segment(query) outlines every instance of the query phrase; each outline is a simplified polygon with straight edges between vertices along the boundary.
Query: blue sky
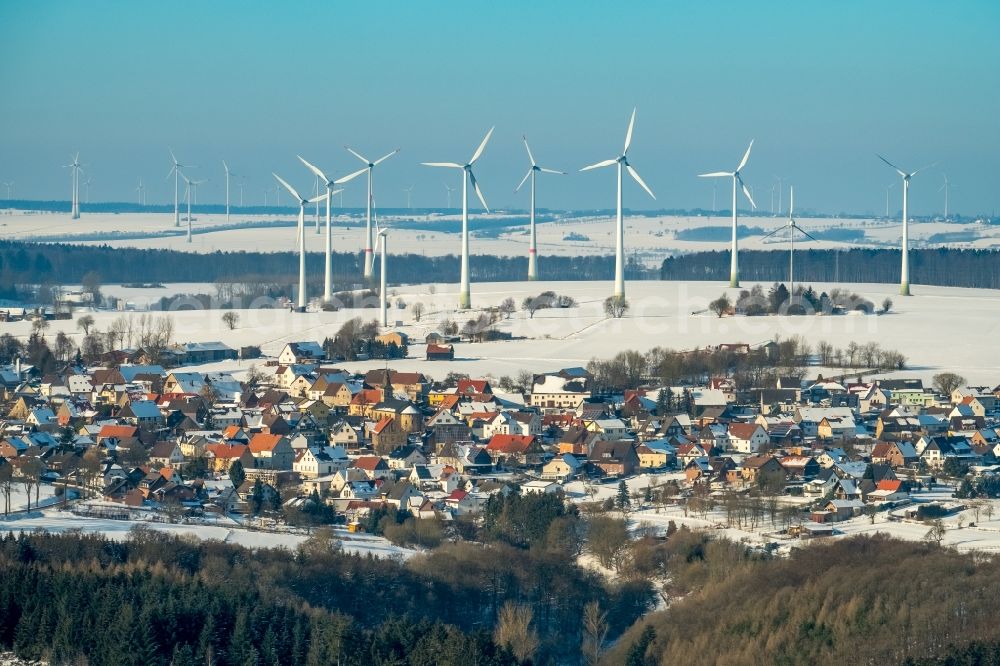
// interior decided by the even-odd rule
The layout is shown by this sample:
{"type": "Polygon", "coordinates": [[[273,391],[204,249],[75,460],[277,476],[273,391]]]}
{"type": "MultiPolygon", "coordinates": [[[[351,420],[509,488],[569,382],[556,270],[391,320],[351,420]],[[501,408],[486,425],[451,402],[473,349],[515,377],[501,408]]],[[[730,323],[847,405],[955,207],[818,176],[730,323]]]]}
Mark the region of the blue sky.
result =
{"type": "MultiPolygon", "coordinates": [[[[574,172],[585,164],[618,155],[632,106],[639,108],[631,161],[659,197],[654,203],[635,184],[626,185],[625,205],[636,209],[711,206],[712,184],[696,173],[734,168],[751,137],[757,141],[744,177],[766,211],[776,175],[795,185],[798,208],[833,212],[884,212],[885,188],[895,176],[873,156],[877,151],[911,169],[935,161],[939,166],[915,178],[910,202],[915,215],[943,209],[942,170],[953,180],[952,210],[967,214],[993,211],[1000,204],[996,179],[1000,158],[1000,49],[995,48],[1000,6],[995,0],[956,2],[689,2],[685,3],[525,2],[118,2],[88,2],[2,2],[0,11],[0,181],[16,180],[19,198],[68,199],[69,177],[61,166],[76,149],[90,166],[92,200],[132,200],[137,177],[144,177],[150,204],[172,199],[167,147],[200,168],[191,175],[211,179],[198,193],[202,202],[223,200],[222,158],[246,178],[248,203],[260,203],[272,169],[305,190],[313,184],[296,153],[339,175],[361,166],[342,147],[347,144],[370,156],[403,149],[377,172],[376,196],[381,206],[403,205],[405,185],[415,185],[414,206],[443,206],[445,179],[458,186],[459,174],[417,166],[423,160],[465,161],[490,125],[498,127],[477,172],[491,207],[525,207],[528,196],[512,192],[528,165],[519,137],[526,132],[542,165],[574,172]]],[[[577,209],[613,206],[614,172],[607,170],[545,179],[538,205],[577,209]]],[[[347,190],[345,204],[363,204],[361,182],[347,190]]]]}

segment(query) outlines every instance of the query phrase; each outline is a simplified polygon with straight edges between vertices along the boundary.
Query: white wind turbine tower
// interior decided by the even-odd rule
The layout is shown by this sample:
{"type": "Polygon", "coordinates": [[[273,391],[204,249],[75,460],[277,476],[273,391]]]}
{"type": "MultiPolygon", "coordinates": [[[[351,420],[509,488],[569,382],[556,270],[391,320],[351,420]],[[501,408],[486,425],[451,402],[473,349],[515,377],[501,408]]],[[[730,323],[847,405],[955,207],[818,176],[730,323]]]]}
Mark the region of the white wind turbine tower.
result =
{"type": "Polygon", "coordinates": [[[414,185],[410,185],[410,186],[402,190],[406,195],[406,205],[407,209],[411,209],[411,195],[414,189],[414,185]]]}
{"type": "Polygon", "coordinates": [[[896,185],[895,180],[886,187],[886,208],[885,217],[889,219],[889,198],[890,190],[896,185]]]}
{"type": "Polygon", "coordinates": [[[468,223],[468,185],[470,181],[485,210],[489,212],[487,204],[472,170],[473,165],[481,156],[495,128],[491,127],[467,164],[460,164],[452,162],[423,162],[425,166],[449,168],[455,168],[463,171],[462,184],[462,248],[460,278],[459,309],[469,309],[471,305],[471,300],[469,278],[469,246],[468,223]]]}
{"type": "MultiPolygon", "coordinates": [[[[319,202],[316,202],[314,212],[315,232],[318,236],[321,230],[320,225],[320,209],[319,202]]],[[[319,195],[322,187],[319,175],[316,175],[314,185],[314,195],[319,195]]]]}
{"type": "Polygon", "coordinates": [[[445,183],[444,186],[446,190],[447,196],[447,209],[451,209],[452,204],[451,197],[452,192],[453,192],[457,189],[445,183]]]}
{"type": "Polygon", "coordinates": [[[7,200],[12,200],[12,193],[14,189],[14,181],[4,182],[3,184],[7,190],[7,200]]]}
{"type": "MultiPolygon", "coordinates": [[[[740,172],[746,165],[754,142],[751,140],[748,148],[738,166],[733,172],[715,172],[699,175],[699,177],[728,177],[732,178],[732,228],[731,251],[731,264],[730,287],[739,287],[738,254],[737,227],[738,222],[737,203],[737,183],[741,188],[754,210],[756,206],[750,191],[741,179],[740,172]]],[[[779,192],[779,214],[781,207],[781,196],[779,192]]]]}
{"type": "Polygon", "coordinates": [[[950,182],[946,174],[943,174],[944,181],[942,185],[937,191],[944,191],[944,215],[945,221],[949,221],[949,198],[950,182]]]}
{"type": "MultiPolygon", "coordinates": [[[[223,165],[225,173],[226,183],[226,218],[227,224],[230,220],[230,177],[237,175],[230,170],[225,160],[223,160],[223,165]]],[[[242,199],[242,185],[241,187],[241,201],[242,199]]]]}
{"type": "Polygon", "coordinates": [[[530,194],[530,227],[528,269],[528,280],[533,281],[538,279],[537,264],[536,210],[536,186],[535,177],[538,172],[566,175],[565,172],[539,167],[536,163],[525,136],[522,136],[531,165],[527,173],[514,191],[518,192],[530,176],[531,181],[530,194]]]}
{"type": "Polygon", "coordinates": [[[299,312],[305,312],[307,303],[306,294],[305,249],[305,234],[304,230],[305,218],[305,204],[326,200],[330,197],[329,193],[308,199],[302,198],[295,189],[277,175],[273,174],[280,184],[285,187],[288,191],[299,204],[299,212],[297,229],[299,249],[299,275],[298,298],[298,308],[299,312]]]}
{"type": "Polygon", "coordinates": [[[387,248],[386,248],[388,229],[387,227],[379,228],[376,212],[375,221],[376,239],[375,246],[375,250],[380,252],[380,300],[381,326],[384,328],[388,326],[388,320],[387,313],[388,309],[387,302],[387,248]]]}
{"type": "Polygon", "coordinates": [[[323,303],[329,303],[332,299],[332,246],[331,213],[332,195],[342,193],[342,189],[334,189],[343,179],[335,180],[328,178],[323,171],[298,155],[298,159],[324,183],[327,191],[326,202],[326,224],[325,257],[324,286],[323,303]]]}
{"type": "Polygon", "coordinates": [[[934,165],[927,166],[912,172],[908,173],[891,163],[879,154],[879,159],[895,170],[900,174],[903,184],[903,200],[902,209],[903,221],[901,255],[901,271],[900,294],[906,296],[910,296],[909,275],[908,250],[908,194],[910,183],[910,179],[919,172],[934,165]]]}
{"type": "Polygon", "coordinates": [[[85,193],[84,198],[84,202],[88,204],[90,203],[89,198],[89,187],[92,182],[92,178],[88,175],[84,183],[85,193]]]}
{"type": "Polygon", "coordinates": [[[79,152],[73,156],[72,162],[64,167],[71,169],[71,183],[72,187],[71,198],[71,219],[80,219],[79,196],[79,174],[82,169],[82,166],[79,161],[79,152]]]}
{"type": "Polygon", "coordinates": [[[178,162],[172,150],[168,149],[172,162],[172,166],[167,175],[167,180],[173,174],[175,182],[174,203],[175,227],[180,227],[179,206],[179,177],[184,177],[180,170],[181,168],[197,168],[193,165],[184,165],[178,162]]]}
{"type": "Polygon", "coordinates": [[[787,229],[790,255],[789,260],[789,292],[790,296],[794,296],[794,239],[796,231],[814,241],[818,240],[801,228],[797,223],[793,216],[794,204],[794,188],[790,186],[790,203],[787,223],[775,230],[765,235],[762,240],[787,229]]]}
{"type": "Polygon", "coordinates": [[[186,184],[185,195],[187,206],[187,242],[192,243],[192,219],[191,215],[192,197],[196,196],[197,186],[206,182],[205,180],[193,181],[189,179],[182,173],[181,176],[184,180],[186,184]]]}
{"type": "Polygon", "coordinates": [[[617,193],[616,202],[617,206],[616,225],[616,255],[614,299],[624,299],[624,229],[622,199],[622,168],[624,167],[632,178],[655,200],[655,196],[652,191],[641,178],[637,172],[629,163],[627,159],[627,153],[631,142],[636,114],[636,109],[634,109],[628,127],[622,153],[619,157],[602,161],[585,167],[580,170],[583,171],[617,165],[617,193]]]}
{"type": "Polygon", "coordinates": [[[144,192],[145,188],[140,177],[138,180],[138,185],[136,191],[138,194],[138,205],[141,206],[145,205],[144,192]]]}
{"type": "Polygon", "coordinates": [[[373,191],[373,168],[400,151],[398,148],[374,161],[370,161],[349,147],[345,146],[346,150],[366,164],[365,168],[346,176],[341,181],[345,183],[363,173],[368,172],[368,188],[364,268],[364,280],[371,280],[373,276],[373,248],[372,225],[373,191]]]}

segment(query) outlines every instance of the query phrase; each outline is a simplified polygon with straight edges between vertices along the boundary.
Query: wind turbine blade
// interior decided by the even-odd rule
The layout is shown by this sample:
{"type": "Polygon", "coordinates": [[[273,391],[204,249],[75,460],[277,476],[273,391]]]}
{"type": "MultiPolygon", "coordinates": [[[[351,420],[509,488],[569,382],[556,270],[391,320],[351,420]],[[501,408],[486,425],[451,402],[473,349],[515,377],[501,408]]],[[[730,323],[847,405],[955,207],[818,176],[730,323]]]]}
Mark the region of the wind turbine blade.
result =
{"type": "Polygon", "coordinates": [[[529,169],[525,176],[515,189],[514,192],[518,192],[531,175],[533,173],[533,169],[529,169]]]}
{"type": "Polygon", "coordinates": [[[390,157],[394,155],[399,152],[399,149],[396,149],[385,155],[373,162],[373,165],[377,166],[378,165],[390,157]]]}
{"type": "Polygon", "coordinates": [[[627,153],[632,139],[635,119],[636,115],[637,108],[634,108],[630,120],[628,127],[623,150],[623,155],[627,153]]]}
{"type": "Polygon", "coordinates": [[[789,218],[791,221],[792,217],[794,208],[794,187],[790,185],[790,193],[789,214],[789,218]]]}
{"type": "Polygon", "coordinates": [[[369,160],[368,160],[357,152],[345,145],[345,149],[349,152],[367,165],[369,164],[369,160]]]}
{"type": "MultiPolygon", "coordinates": [[[[297,156],[300,161],[311,171],[325,182],[325,183],[330,181],[323,172],[317,167],[307,161],[301,156],[297,156]]],[[[360,171],[357,173],[361,173],[360,171]]]]}
{"type": "Polygon", "coordinates": [[[782,226],[762,236],[761,240],[763,240],[776,234],[787,228],[785,225],[782,226]]]}
{"type": "Polygon", "coordinates": [[[752,139],[739,165],[736,170],[738,172],[742,170],[748,161],[754,141],[752,139]]]}
{"type": "Polygon", "coordinates": [[[331,197],[341,193],[345,190],[341,189],[334,189],[329,192],[329,196],[331,197]]]}
{"type": "Polygon", "coordinates": [[[300,202],[303,200],[296,190],[278,175],[272,172],[272,174],[292,195],[296,201],[300,202]]]}
{"type": "Polygon", "coordinates": [[[487,143],[489,140],[496,126],[490,128],[479,146],[473,155],[469,162],[470,166],[474,164],[479,158],[483,152],[487,143]]]}
{"type": "Polygon", "coordinates": [[[549,173],[553,174],[566,175],[566,172],[545,168],[538,167],[541,172],[549,173]]]}
{"type": "Polygon", "coordinates": [[[225,160],[223,160],[224,171],[228,174],[230,173],[228,166],[225,160]]]}
{"type": "Polygon", "coordinates": [[[807,232],[800,228],[797,224],[793,224],[792,227],[800,232],[805,236],[814,241],[818,242],[818,239],[817,239],[807,232]]]}
{"type": "Polygon", "coordinates": [[[698,177],[706,178],[717,177],[732,177],[734,174],[731,172],[710,172],[712,173],[700,174],[699,173],[698,177]]]}
{"type": "Polygon", "coordinates": [[[936,162],[922,167],[909,174],[910,178],[920,172],[933,167],[936,165],[936,162]]]}
{"type": "Polygon", "coordinates": [[[172,160],[175,165],[179,163],[178,162],[174,154],[171,149],[168,148],[168,153],[169,151],[172,160]]]}
{"type": "Polygon", "coordinates": [[[334,184],[343,184],[367,172],[368,168],[366,167],[342,177],[334,181],[333,180],[334,184]]]}
{"type": "Polygon", "coordinates": [[[323,194],[319,195],[308,200],[309,203],[316,203],[325,201],[329,196],[328,192],[323,194]]]}
{"type": "Polygon", "coordinates": [[[742,180],[742,178],[737,175],[737,178],[744,194],[751,204],[754,209],[756,209],[756,205],[751,195],[749,190],[745,184],[742,180]]]}
{"type": "Polygon", "coordinates": [[[458,164],[453,162],[422,162],[421,164],[426,166],[435,167],[440,167],[453,168],[464,169],[463,165],[458,164]]]}
{"type": "Polygon", "coordinates": [[[907,174],[902,170],[898,167],[890,162],[882,156],[877,154],[877,157],[886,164],[895,170],[903,177],[906,178],[907,174]]]}
{"type": "Polygon", "coordinates": [[[607,167],[616,164],[618,160],[616,159],[609,159],[590,165],[586,166],[580,169],[581,172],[593,169],[607,167]]]}
{"type": "Polygon", "coordinates": [[[630,164],[626,164],[626,168],[628,172],[637,183],[655,200],[656,198],[653,192],[641,178],[636,171],[630,164]]]}
{"type": "Polygon", "coordinates": [[[525,136],[523,136],[523,141],[525,146],[532,166],[536,166],[536,163],[525,136]]]}
{"type": "Polygon", "coordinates": [[[469,175],[474,189],[486,212],[489,212],[489,208],[487,204],[473,172],[469,169],[469,175]]]}

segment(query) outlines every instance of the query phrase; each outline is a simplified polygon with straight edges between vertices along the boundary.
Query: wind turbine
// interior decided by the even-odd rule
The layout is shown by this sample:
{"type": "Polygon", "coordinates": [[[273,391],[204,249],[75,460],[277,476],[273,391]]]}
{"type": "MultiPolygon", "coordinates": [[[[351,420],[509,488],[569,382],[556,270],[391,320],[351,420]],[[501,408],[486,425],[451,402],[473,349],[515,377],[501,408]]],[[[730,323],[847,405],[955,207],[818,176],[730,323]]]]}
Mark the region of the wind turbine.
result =
{"type": "Polygon", "coordinates": [[[192,197],[196,192],[197,186],[207,181],[204,180],[196,181],[189,180],[182,172],[181,177],[186,182],[185,196],[187,204],[187,242],[192,243],[192,219],[191,215],[192,197]]]}
{"type": "Polygon", "coordinates": [[[375,221],[376,238],[375,247],[376,251],[380,251],[380,297],[381,323],[382,327],[388,327],[387,306],[387,250],[386,246],[388,230],[388,227],[379,228],[376,212],[375,221]]]}
{"type": "Polygon", "coordinates": [[[889,219],[889,198],[890,190],[896,185],[895,180],[886,187],[886,210],[885,217],[889,219]]]}
{"type": "Polygon", "coordinates": [[[485,210],[490,211],[472,170],[473,166],[481,156],[495,128],[492,126],[468,162],[464,164],[460,164],[452,162],[423,162],[425,166],[449,168],[455,168],[463,171],[462,184],[462,248],[460,278],[459,309],[470,309],[471,303],[469,276],[469,246],[468,223],[468,185],[470,181],[485,210]]]}
{"type": "Polygon", "coordinates": [[[580,170],[583,171],[617,165],[617,186],[616,251],[614,299],[624,299],[624,228],[622,202],[622,166],[626,169],[632,178],[655,200],[655,196],[652,191],[641,178],[627,160],[627,154],[632,138],[636,113],[635,107],[628,126],[622,153],[619,157],[602,161],[585,167],[580,170]]]}
{"type": "Polygon", "coordinates": [[[879,159],[892,168],[902,177],[903,187],[903,206],[902,210],[903,220],[901,255],[901,273],[900,294],[906,296],[910,296],[909,279],[908,248],[908,194],[910,183],[910,179],[919,172],[934,165],[927,166],[912,172],[908,173],[893,164],[880,155],[877,155],[879,159]]]}
{"type": "Polygon", "coordinates": [[[368,175],[368,186],[367,207],[365,249],[364,270],[364,280],[371,280],[373,276],[372,218],[373,198],[373,168],[400,151],[396,149],[374,161],[370,161],[349,147],[345,146],[346,150],[366,164],[365,168],[344,177],[343,182],[347,182],[367,171],[368,175]]]}
{"type": "Polygon", "coordinates": [[[944,216],[946,222],[949,218],[949,198],[950,182],[946,174],[943,174],[944,181],[942,186],[937,191],[944,191],[944,216]]]}
{"type": "MultiPolygon", "coordinates": [[[[314,212],[315,232],[318,236],[320,232],[320,211],[319,202],[316,202],[314,212]]],[[[319,195],[321,187],[320,179],[319,175],[316,175],[313,190],[314,195],[319,195]]]]}
{"type": "Polygon", "coordinates": [[[408,187],[401,190],[406,193],[407,209],[411,209],[411,195],[414,189],[413,185],[408,187]]]}
{"type": "Polygon", "coordinates": [[[445,183],[444,186],[446,190],[447,196],[447,208],[450,209],[452,204],[451,199],[451,195],[455,188],[445,183]]]}
{"type": "Polygon", "coordinates": [[[138,183],[136,190],[138,194],[138,205],[140,206],[144,205],[144,186],[140,177],[138,183]]]}
{"type": "Polygon", "coordinates": [[[90,178],[89,174],[84,182],[85,194],[85,203],[89,204],[89,186],[92,181],[91,176],[90,178]]]}
{"type": "Polygon", "coordinates": [[[14,189],[14,181],[4,182],[3,184],[7,190],[7,200],[12,200],[12,193],[14,189]]]}
{"type": "MultiPolygon", "coordinates": [[[[227,224],[230,220],[230,177],[236,175],[229,168],[225,160],[223,160],[223,164],[226,178],[226,218],[227,224]]],[[[241,197],[242,195],[242,187],[241,189],[241,197]]]]}
{"type": "Polygon", "coordinates": [[[538,172],[566,175],[565,172],[539,167],[536,163],[525,136],[522,136],[531,165],[527,173],[514,191],[518,192],[530,176],[531,181],[530,196],[530,233],[528,267],[528,281],[537,280],[537,256],[535,207],[536,195],[536,186],[535,177],[538,172]]]}
{"type": "Polygon", "coordinates": [[[239,191],[239,206],[242,208],[244,205],[244,185],[245,177],[241,176],[240,175],[240,179],[238,183],[239,191]]]}
{"type": "Polygon", "coordinates": [[[79,153],[76,153],[73,157],[72,163],[63,166],[71,169],[71,182],[72,186],[71,209],[71,219],[80,219],[79,196],[79,174],[82,169],[82,166],[79,161],[79,153]]]}
{"type": "Polygon", "coordinates": [[[186,165],[179,163],[172,151],[168,149],[172,162],[172,166],[170,172],[168,172],[167,179],[173,174],[175,182],[174,212],[175,214],[175,227],[180,227],[179,223],[180,219],[179,214],[179,177],[184,177],[180,170],[181,168],[197,168],[193,165],[186,165]]]}
{"type": "MultiPolygon", "coordinates": [[[[739,184],[744,194],[755,210],[756,206],[750,191],[744,183],[740,175],[741,170],[746,166],[754,142],[752,139],[748,148],[738,166],[733,172],[715,172],[699,175],[699,177],[713,178],[718,177],[732,177],[732,229],[731,252],[731,264],[730,287],[739,287],[738,256],[737,225],[738,220],[737,205],[737,184],[739,184]]],[[[779,212],[781,207],[781,197],[779,193],[779,212]]]]}
{"type": "Polygon", "coordinates": [[[762,240],[787,229],[790,255],[789,260],[789,295],[794,296],[794,238],[797,231],[815,242],[817,239],[801,228],[797,223],[793,216],[794,204],[794,188],[790,186],[790,205],[789,209],[788,220],[786,224],[765,235],[762,240]]]}
{"type": "Polygon", "coordinates": [[[306,295],[305,252],[304,214],[305,204],[323,200],[329,198],[329,193],[309,199],[302,198],[294,188],[276,174],[273,174],[279,183],[286,188],[293,198],[299,202],[299,212],[297,229],[299,249],[299,275],[298,298],[298,308],[299,312],[305,312],[307,302],[306,295]]]}
{"type": "Polygon", "coordinates": [[[324,172],[298,155],[299,160],[324,183],[327,191],[326,202],[326,224],[325,257],[324,287],[323,302],[328,304],[332,299],[332,258],[331,201],[334,194],[342,193],[342,189],[333,189],[344,179],[334,180],[327,177],[324,172]]]}

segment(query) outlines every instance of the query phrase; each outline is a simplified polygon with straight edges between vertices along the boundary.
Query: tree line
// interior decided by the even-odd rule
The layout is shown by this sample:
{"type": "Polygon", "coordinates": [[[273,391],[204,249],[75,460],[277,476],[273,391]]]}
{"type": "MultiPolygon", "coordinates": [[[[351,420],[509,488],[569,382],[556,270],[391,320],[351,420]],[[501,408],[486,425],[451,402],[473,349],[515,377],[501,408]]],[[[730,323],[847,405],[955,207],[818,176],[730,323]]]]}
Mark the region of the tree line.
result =
{"type": "MultiPolygon", "coordinates": [[[[870,249],[855,248],[845,250],[819,249],[800,249],[795,252],[795,273],[805,281],[827,282],[896,283],[900,278],[900,251],[893,249],[870,249]]],[[[909,254],[911,283],[963,287],[1000,288],[1000,250],[936,248],[932,249],[910,249],[909,254]]],[[[727,281],[729,277],[729,251],[703,251],[669,257],[662,262],[659,276],[665,280],[692,280],[727,281]]],[[[748,281],[773,282],[788,279],[787,253],[781,250],[742,250],[739,255],[741,279],[748,281]]]]}
{"type": "MultiPolygon", "coordinates": [[[[195,282],[242,282],[276,284],[288,289],[298,279],[298,254],[293,252],[218,252],[203,254],[162,249],[114,248],[107,246],[88,246],[0,241],[0,298],[23,298],[32,292],[27,287],[42,284],[80,284],[87,272],[96,272],[104,283],[195,282]]],[[[390,281],[400,283],[423,283],[429,280],[450,281],[459,275],[459,257],[454,255],[434,256],[408,253],[394,255],[389,270],[390,281]]],[[[542,258],[543,278],[551,280],[603,280],[613,278],[614,261],[612,256],[547,256],[542,258]]],[[[472,255],[470,262],[471,279],[475,281],[516,281],[526,279],[527,257],[501,257],[490,255],[472,255]]],[[[361,282],[363,254],[337,252],[333,256],[334,280],[338,288],[351,288],[361,282]]],[[[307,274],[314,276],[309,288],[314,294],[321,290],[325,259],[321,253],[307,253],[307,274]]],[[[631,265],[629,279],[651,277],[641,266],[631,265]]]]}
{"type": "Polygon", "coordinates": [[[129,664],[217,664],[221,665],[410,663],[415,664],[513,664],[579,654],[582,641],[581,623],[588,604],[595,604],[605,614],[609,638],[617,637],[652,606],[652,590],[647,582],[611,582],[579,566],[551,538],[545,547],[519,547],[491,538],[485,543],[450,543],[404,560],[345,554],[330,528],[317,528],[308,540],[293,550],[248,549],[218,542],[181,539],[140,526],[122,543],[99,535],[27,533],[0,537],[0,649],[11,649],[25,659],[47,659],[50,663],[129,664]]]}
{"type": "Polygon", "coordinates": [[[606,657],[606,664],[687,663],[695,653],[700,663],[764,664],[948,664],[997,663],[998,645],[995,627],[995,598],[1000,591],[998,558],[976,553],[961,554],[928,542],[897,541],[881,535],[862,536],[794,549],[788,558],[769,558],[742,546],[682,532],[674,542],[671,561],[676,564],[671,585],[677,601],[633,627],[606,657]]]}

